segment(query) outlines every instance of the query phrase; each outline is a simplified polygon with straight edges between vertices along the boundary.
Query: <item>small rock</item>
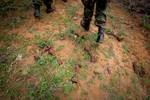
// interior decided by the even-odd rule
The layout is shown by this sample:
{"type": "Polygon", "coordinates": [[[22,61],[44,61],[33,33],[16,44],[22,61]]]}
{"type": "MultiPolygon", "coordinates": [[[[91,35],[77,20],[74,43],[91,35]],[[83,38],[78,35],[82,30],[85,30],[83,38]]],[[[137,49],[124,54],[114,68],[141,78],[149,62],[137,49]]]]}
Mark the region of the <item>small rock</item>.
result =
{"type": "Polygon", "coordinates": [[[22,54],[18,54],[17,58],[16,56],[16,61],[21,61],[22,59],[22,54]]]}

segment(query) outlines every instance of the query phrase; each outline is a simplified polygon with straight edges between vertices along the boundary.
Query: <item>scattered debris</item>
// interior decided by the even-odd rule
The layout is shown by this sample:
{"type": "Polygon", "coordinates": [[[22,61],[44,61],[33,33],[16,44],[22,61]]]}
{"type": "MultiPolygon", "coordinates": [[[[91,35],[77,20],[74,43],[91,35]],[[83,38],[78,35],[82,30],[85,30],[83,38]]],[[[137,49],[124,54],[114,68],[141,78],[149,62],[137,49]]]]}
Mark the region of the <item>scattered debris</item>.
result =
{"type": "Polygon", "coordinates": [[[110,35],[116,38],[119,42],[123,40],[123,38],[117,35],[112,31],[110,32],[106,32],[107,35],[110,35]]]}
{"type": "Polygon", "coordinates": [[[44,48],[44,52],[49,52],[47,53],[54,56],[55,54],[55,52],[52,46],[47,46],[44,48]]]}

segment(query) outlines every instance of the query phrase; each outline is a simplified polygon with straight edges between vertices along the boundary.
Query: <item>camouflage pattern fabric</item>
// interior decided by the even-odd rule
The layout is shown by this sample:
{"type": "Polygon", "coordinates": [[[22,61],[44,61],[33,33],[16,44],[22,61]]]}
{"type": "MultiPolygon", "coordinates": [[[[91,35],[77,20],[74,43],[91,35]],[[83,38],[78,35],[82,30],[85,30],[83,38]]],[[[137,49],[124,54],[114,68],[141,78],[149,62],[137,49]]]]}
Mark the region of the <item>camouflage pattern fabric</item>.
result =
{"type": "Polygon", "coordinates": [[[82,0],[82,2],[84,6],[84,15],[83,20],[85,21],[89,21],[90,22],[92,18],[94,12],[94,8],[96,5],[95,22],[96,26],[100,26],[106,22],[106,18],[105,11],[107,4],[107,0],[82,0]]]}

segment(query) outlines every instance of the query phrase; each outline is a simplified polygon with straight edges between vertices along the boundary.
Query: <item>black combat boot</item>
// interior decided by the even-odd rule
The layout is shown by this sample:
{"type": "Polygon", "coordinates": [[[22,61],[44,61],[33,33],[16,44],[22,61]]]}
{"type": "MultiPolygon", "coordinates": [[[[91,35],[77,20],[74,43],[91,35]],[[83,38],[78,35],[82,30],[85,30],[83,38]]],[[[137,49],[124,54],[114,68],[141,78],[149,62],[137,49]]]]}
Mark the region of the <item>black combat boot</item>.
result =
{"type": "Polygon", "coordinates": [[[99,27],[98,30],[98,36],[96,42],[101,43],[104,41],[104,28],[103,27],[99,27]]]}
{"type": "Polygon", "coordinates": [[[46,13],[50,13],[54,11],[56,9],[51,8],[47,8],[46,11],[46,13]]]}
{"type": "Polygon", "coordinates": [[[90,23],[90,22],[91,21],[87,20],[82,19],[80,23],[83,28],[87,31],[89,31],[90,23]]]}
{"type": "Polygon", "coordinates": [[[52,4],[46,4],[47,10],[46,8],[46,13],[50,13],[54,11],[54,10],[51,5],[52,4]]]}
{"type": "Polygon", "coordinates": [[[34,5],[34,10],[35,8],[34,15],[36,17],[40,17],[40,5],[34,5]]]}

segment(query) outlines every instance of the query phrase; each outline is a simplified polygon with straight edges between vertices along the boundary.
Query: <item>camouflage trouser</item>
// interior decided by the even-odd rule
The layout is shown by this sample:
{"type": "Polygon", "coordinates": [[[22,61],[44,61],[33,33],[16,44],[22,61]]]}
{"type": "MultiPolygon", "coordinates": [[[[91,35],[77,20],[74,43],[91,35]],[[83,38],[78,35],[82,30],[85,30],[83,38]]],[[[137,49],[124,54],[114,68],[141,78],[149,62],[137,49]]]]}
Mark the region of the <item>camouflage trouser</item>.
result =
{"type": "Polygon", "coordinates": [[[96,9],[95,22],[96,26],[100,26],[105,23],[106,19],[106,17],[105,12],[104,14],[107,4],[107,0],[82,0],[82,2],[84,5],[84,15],[83,20],[88,21],[90,22],[92,18],[94,10],[95,5],[96,5],[96,9]]]}
{"type": "MultiPolygon", "coordinates": [[[[53,0],[43,0],[44,4],[48,7],[52,7],[51,6],[53,2],[53,0]]],[[[42,0],[32,0],[34,6],[35,5],[39,5],[39,7],[42,3],[42,0]]]]}

